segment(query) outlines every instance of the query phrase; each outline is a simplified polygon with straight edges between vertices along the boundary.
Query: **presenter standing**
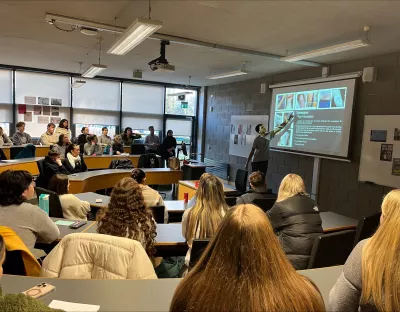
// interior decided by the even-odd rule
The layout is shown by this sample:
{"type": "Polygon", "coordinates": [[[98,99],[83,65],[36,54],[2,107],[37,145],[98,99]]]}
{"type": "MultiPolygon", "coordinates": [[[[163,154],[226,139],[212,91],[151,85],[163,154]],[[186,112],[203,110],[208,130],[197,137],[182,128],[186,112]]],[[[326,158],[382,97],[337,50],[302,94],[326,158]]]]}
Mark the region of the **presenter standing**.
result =
{"type": "Polygon", "coordinates": [[[245,166],[246,171],[251,160],[252,172],[260,171],[265,175],[267,174],[269,154],[269,144],[271,139],[273,139],[276,134],[286,127],[289,122],[294,118],[293,113],[285,121],[276,128],[268,133],[264,125],[259,124],[255,127],[255,131],[260,135],[254,140],[252,149],[250,153],[245,166]]]}

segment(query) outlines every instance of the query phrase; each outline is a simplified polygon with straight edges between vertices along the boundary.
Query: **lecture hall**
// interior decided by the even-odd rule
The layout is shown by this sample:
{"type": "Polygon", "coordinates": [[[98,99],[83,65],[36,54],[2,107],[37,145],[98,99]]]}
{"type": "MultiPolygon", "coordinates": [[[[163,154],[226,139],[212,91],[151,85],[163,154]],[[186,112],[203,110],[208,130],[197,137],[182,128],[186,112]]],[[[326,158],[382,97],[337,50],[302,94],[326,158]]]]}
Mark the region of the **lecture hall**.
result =
{"type": "Polygon", "coordinates": [[[400,29],[400,1],[324,1],[320,0],[256,1],[88,0],[28,1],[0,0],[0,312],[47,311],[118,311],[265,312],[296,311],[371,312],[400,311],[400,186],[400,44],[396,34],[400,29]]]}

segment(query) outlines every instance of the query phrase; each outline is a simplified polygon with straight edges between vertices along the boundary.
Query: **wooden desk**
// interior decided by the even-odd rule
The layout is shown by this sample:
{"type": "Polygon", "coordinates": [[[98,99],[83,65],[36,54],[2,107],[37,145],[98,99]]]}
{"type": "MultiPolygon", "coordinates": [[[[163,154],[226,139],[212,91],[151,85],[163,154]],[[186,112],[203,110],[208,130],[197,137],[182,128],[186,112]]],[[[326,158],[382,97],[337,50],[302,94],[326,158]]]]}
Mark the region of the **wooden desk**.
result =
{"type": "MultiPolygon", "coordinates": [[[[83,280],[30,277],[11,275],[4,275],[2,279],[2,286],[3,294],[16,294],[26,290],[42,282],[46,282],[56,287],[56,291],[53,292],[41,299],[44,303],[48,304],[53,300],[57,300],[97,305],[100,305],[100,311],[118,311],[123,312],[131,311],[136,312],[141,311],[152,311],[157,312],[168,311],[175,290],[182,279],[135,280],[83,280]]],[[[325,268],[299,271],[299,273],[311,279],[319,289],[323,297],[326,307],[328,303],[329,292],[342,272],[343,266],[325,268]]]]}
{"type": "Polygon", "coordinates": [[[39,170],[37,165],[37,161],[43,159],[42,157],[37,157],[33,158],[27,158],[23,159],[13,160],[2,161],[0,164],[0,173],[7,170],[25,170],[36,176],[39,175],[39,170]]]}
{"type": "Polygon", "coordinates": [[[322,220],[322,227],[325,233],[351,229],[355,229],[357,226],[358,221],[354,219],[332,212],[322,212],[321,211],[320,216],[322,220]]]}
{"type": "MultiPolygon", "coordinates": [[[[80,173],[69,176],[70,186],[70,190],[69,192],[73,194],[89,192],[93,192],[97,190],[111,188],[121,179],[125,177],[130,177],[131,170],[106,169],[108,170],[98,170],[80,173]]],[[[168,168],[160,168],[146,169],[141,169],[146,173],[147,183],[156,185],[167,184],[176,184],[182,177],[182,170],[172,170],[168,168]]]]}
{"type": "Polygon", "coordinates": [[[124,149],[124,153],[126,153],[130,154],[131,150],[131,147],[129,146],[124,146],[123,149],[124,149]]]}
{"type": "Polygon", "coordinates": [[[174,201],[164,201],[165,206],[167,210],[170,214],[172,212],[183,213],[187,208],[187,203],[184,202],[184,200],[176,200],[174,201]]]}
{"type": "MultiPolygon", "coordinates": [[[[64,237],[69,234],[77,233],[81,233],[85,232],[97,222],[94,221],[87,221],[87,224],[77,229],[72,229],[68,227],[70,226],[58,225],[56,226],[58,227],[60,232],[60,236],[58,237],[57,241],[59,241],[64,237]]],[[[50,218],[55,222],[58,220],[69,221],[74,221],[60,218],[50,218]]]]}
{"type": "MultiPolygon", "coordinates": [[[[100,156],[84,156],[84,159],[88,169],[92,170],[101,169],[105,169],[109,168],[109,166],[112,160],[121,159],[130,159],[132,163],[135,168],[138,168],[139,159],[141,155],[125,155],[127,156],[115,155],[112,156],[108,155],[104,155],[100,156]]],[[[159,161],[160,162],[162,158],[158,155],[159,161]]]]}
{"type": "MultiPolygon", "coordinates": [[[[48,145],[35,145],[36,149],[35,157],[43,157],[47,156],[50,149],[50,146],[48,145]]],[[[21,147],[19,146],[3,146],[2,148],[6,157],[10,160],[11,158],[11,149],[15,147],[21,147]]]]}
{"type": "Polygon", "coordinates": [[[91,207],[99,208],[103,208],[108,206],[110,200],[110,196],[101,195],[96,193],[90,192],[86,192],[88,193],[83,193],[75,194],[76,197],[83,201],[85,201],[89,202],[91,207]],[[102,199],[102,202],[100,203],[96,203],[96,199],[102,199]]]}
{"type": "MultiPolygon", "coordinates": [[[[189,200],[194,196],[197,190],[196,186],[195,185],[196,180],[190,180],[188,181],[179,181],[178,188],[178,200],[183,200],[184,198],[184,193],[188,193],[188,196],[189,200]]],[[[223,184],[225,196],[229,196],[229,193],[236,192],[236,191],[234,187],[226,184],[223,184]]]]}
{"type": "MultiPolygon", "coordinates": [[[[182,224],[157,224],[157,235],[155,239],[156,241],[155,246],[187,246],[186,241],[182,234],[182,224]]],[[[85,233],[97,233],[97,224],[86,228],[85,233]]]]}

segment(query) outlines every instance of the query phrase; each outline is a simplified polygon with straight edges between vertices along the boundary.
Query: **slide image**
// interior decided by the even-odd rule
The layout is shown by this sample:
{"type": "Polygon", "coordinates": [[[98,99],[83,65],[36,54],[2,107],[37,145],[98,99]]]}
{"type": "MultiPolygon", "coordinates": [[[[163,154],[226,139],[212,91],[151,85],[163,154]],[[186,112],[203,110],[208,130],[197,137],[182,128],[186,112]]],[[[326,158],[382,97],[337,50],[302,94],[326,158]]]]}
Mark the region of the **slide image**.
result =
{"type": "Polygon", "coordinates": [[[319,93],[319,99],[318,108],[321,109],[331,108],[332,94],[332,90],[320,90],[319,93]]]}
{"type": "Polygon", "coordinates": [[[276,104],[277,102],[276,106],[276,110],[282,110],[286,109],[286,95],[284,94],[278,94],[277,97],[276,104]]]}
{"type": "Polygon", "coordinates": [[[283,121],[283,113],[275,113],[274,124],[274,129],[280,125],[283,121]]]}
{"type": "Polygon", "coordinates": [[[244,126],[240,125],[238,127],[238,133],[240,136],[243,132],[243,127],[244,126]]]}
{"type": "Polygon", "coordinates": [[[292,130],[289,130],[282,134],[282,135],[279,141],[278,146],[287,147],[292,147],[292,130]]]}
{"type": "Polygon", "coordinates": [[[246,135],[251,135],[251,133],[252,125],[247,125],[246,135]]]}
{"type": "Polygon", "coordinates": [[[246,135],[241,135],[240,138],[240,145],[246,145],[246,135]]]}
{"type": "Polygon", "coordinates": [[[306,93],[297,93],[296,96],[296,109],[306,109],[307,107],[307,97],[306,93]]]}
{"type": "Polygon", "coordinates": [[[381,148],[380,159],[382,161],[392,161],[393,145],[394,144],[381,144],[381,148]]]}
{"type": "Polygon", "coordinates": [[[238,135],[234,135],[234,144],[237,145],[238,145],[238,135]]]}
{"type": "Polygon", "coordinates": [[[331,107],[334,108],[344,108],[345,106],[346,89],[344,88],[340,88],[342,89],[333,89],[332,92],[332,103],[331,107]]]}
{"type": "Polygon", "coordinates": [[[400,141],[400,128],[395,128],[394,131],[394,141],[400,141]]]}
{"type": "Polygon", "coordinates": [[[393,158],[392,173],[392,175],[399,176],[400,176],[400,158],[393,158]]]}
{"type": "Polygon", "coordinates": [[[236,125],[232,124],[231,125],[231,134],[236,134],[236,125]]]}
{"type": "Polygon", "coordinates": [[[286,99],[286,109],[293,109],[294,105],[294,102],[295,94],[291,93],[293,94],[287,94],[286,99]]]}
{"type": "Polygon", "coordinates": [[[387,138],[387,130],[371,130],[370,139],[371,142],[386,142],[387,138]]]}
{"type": "Polygon", "coordinates": [[[318,98],[318,91],[311,91],[306,93],[307,97],[307,108],[311,109],[315,109],[317,108],[318,98]]]}

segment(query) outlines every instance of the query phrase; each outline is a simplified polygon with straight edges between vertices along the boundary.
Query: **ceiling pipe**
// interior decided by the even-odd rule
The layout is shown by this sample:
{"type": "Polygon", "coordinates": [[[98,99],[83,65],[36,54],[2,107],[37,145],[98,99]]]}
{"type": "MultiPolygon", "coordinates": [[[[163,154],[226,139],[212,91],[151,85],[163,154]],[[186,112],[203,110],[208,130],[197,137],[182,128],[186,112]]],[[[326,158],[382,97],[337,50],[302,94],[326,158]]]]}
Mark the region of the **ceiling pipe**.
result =
{"type": "MultiPolygon", "coordinates": [[[[167,40],[174,43],[189,46],[200,47],[204,47],[217,50],[226,51],[242,54],[262,57],[279,61],[281,61],[282,56],[264,52],[217,44],[188,38],[158,33],[154,33],[148,38],[159,40],[167,40]]],[[[93,22],[88,20],[75,18],[51,13],[46,13],[46,21],[51,24],[56,23],[60,23],[80,27],[91,28],[106,32],[121,34],[126,28],[109,24],[93,22]]],[[[298,61],[293,63],[305,66],[316,67],[321,67],[322,64],[310,61],[298,61]]]]}

